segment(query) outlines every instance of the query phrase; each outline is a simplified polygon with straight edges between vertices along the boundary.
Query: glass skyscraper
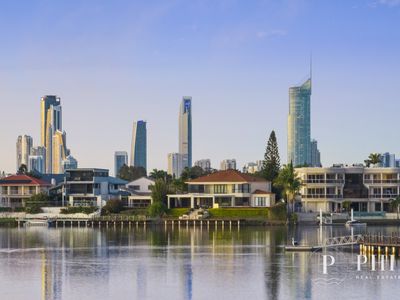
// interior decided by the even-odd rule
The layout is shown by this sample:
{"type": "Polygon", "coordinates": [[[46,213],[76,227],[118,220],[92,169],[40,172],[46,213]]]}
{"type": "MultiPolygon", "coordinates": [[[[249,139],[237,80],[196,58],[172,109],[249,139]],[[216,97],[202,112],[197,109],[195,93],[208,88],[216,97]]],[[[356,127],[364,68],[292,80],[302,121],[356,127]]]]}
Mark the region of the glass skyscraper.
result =
{"type": "Polygon", "coordinates": [[[114,155],[114,176],[118,176],[120,170],[124,165],[128,165],[128,153],[125,151],[116,151],[114,155]]]}
{"type": "Polygon", "coordinates": [[[53,173],[53,135],[58,131],[62,132],[62,110],[60,98],[56,96],[52,95],[48,95],[41,98],[41,146],[45,147],[46,149],[45,169],[46,173],[53,173]]]}
{"type": "Polygon", "coordinates": [[[146,121],[138,121],[133,123],[133,129],[131,149],[131,158],[130,165],[136,167],[144,167],[147,171],[147,136],[146,121]]]}
{"type": "Polygon", "coordinates": [[[310,78],[300,86],[292,87],[289,90],[289,105],[288,128],[288,163],[292,162],[294,166],[305,165],[311,165],[311,130],[310,111],[311,89],[311,78],[310,78]]]}
{"type": "Polygon", "coordinates": [[[180,108],[179,119],[179,152],[182,156],[182,164],[183,168],[188,167],[192,167],[192,97],[183,97],[180,108]]]}

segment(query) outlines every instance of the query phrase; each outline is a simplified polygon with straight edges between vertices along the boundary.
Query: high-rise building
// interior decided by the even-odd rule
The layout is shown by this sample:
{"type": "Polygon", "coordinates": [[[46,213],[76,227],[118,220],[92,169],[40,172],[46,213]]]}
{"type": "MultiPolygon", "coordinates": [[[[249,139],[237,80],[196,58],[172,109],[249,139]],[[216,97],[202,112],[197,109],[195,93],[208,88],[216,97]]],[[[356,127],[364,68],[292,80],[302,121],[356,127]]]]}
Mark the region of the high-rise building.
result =
{"type": "Polygon", "coordinates": [[[311,158],[310,165],[313,167],[321,167],[321,161],[320,152],[318,148],[318,143],[314,138],[311,142],[310,148],[311,154],[311,158]]]}
{"type": "Polygon", "coordinates": [[[389,168],[393,168],[396,167],[396,161],[395,154],[391,154],[391,153],[386,152],[382,154],[381,155],[381,161],[380,165],[383,167],[389,168]]]}
{"type": "Polygon", "coordinates": [[[263,161],[261,160],[259,160],[254,163],[255,162],[250,162],[244,165],[243,169],[243,173],[248,173],[253,174],[262,170],[263,166],[263,161]]]}
{"type": "Polygon", "coordinates": [[[44,172],[44,157],[41,155],[30,155],[29,158],[28,166],[28,171],[31,172],[38,172],[43,174],[44,172]]]}
{"type": "Polygon", "coordinates": [[[124,165],[128,165],[128,153],[125,151],[116,151],[114,154],[114,176],[118,176],[120,170],[124,165]]]}
{"type": "Polygon", "coordinates": [[[64,173],[63,165],[62,163],[66,158],[68,154],[68,151],[66,147],[66,133],[58,130],[54,133],[52,140],[52,161],[52,173],[55,174],[59,174],[64,173]]]}
{"type": "Polygon", "coordinates": [[[211,170],[211,163],[210,159],[202,159],[197,161],[193,164],[196,166],[201,168],[206,172],[210,172],[211,170]]]}
{"type": "Polygon", "coordinates": [[[136,167],[144,167],[147,171],[147,136],[146,121],[138,121],[133,124],[132,142],[131,147],[131,158],[130,165],[136,167]]]}
{"type": "Polygon", "coordinates": [[[41,146],[46,147],[46,156],[45,165],[46,173],[52,173],[54,168],[53,167],[53,157],[55,157],[53,154],[53,138],[54,134],[58,131],[62,132],[62,110],[60,98],[56,96],[52,95],[48,95],[41,98],[41,146]]]}
{"type": "Polygon", "coordinates": [[[237,170],[236,159],[225,159],[227,160],[223,160],[220,165],[220,170],[237,170]]]}
{"type": "Polygon", "coordinates": [[[183,97],[180,108],[179,119],[179,152],[182,156],[183,167],[192,167],[192,97],[183,97]]]}
{"type": "Polygon", "coordinates": [[[310,78],[300,86],[292,87],[289,90],[289,104],[288,127],[288,163],[292,162],[294,166],[303,165],[310,165],[311,161],[311,128],[310,111],[311,89],[311,78],[310,78]]]}
{"type": "Polygon", "coordinates": [[[168,174],[172,175],[175,179],[176,178],[180,177],[184,168],[183,163],[183,155],[179,153],[171,153],[169,154],[168,155],[168,174]]]}
{"type": "Polygon", "coordinates": [[[72,155],[68,155],[62,162],[62,170],[63,174],[66,170],[71,170],[79,168],[78,167],[78,162],[72,155]]]}
{"type": "Polygon", "coordinates": [[[29,161],[29,156],[31,152],[33,145],[33,141],[32,137],[27,135],[22,135],[24,136],[18,136],[16,146],[16,151],[17,169],[17,171],[22,164],[28,167],[29,161]]]}

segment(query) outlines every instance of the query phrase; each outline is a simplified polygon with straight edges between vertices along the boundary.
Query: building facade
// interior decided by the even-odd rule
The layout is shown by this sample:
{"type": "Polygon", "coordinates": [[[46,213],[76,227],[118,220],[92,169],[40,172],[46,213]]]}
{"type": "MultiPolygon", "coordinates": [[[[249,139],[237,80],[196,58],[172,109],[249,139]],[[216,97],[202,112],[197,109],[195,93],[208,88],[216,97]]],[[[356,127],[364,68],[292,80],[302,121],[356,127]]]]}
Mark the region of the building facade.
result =
{"type": "Polygon", "coordinates": [[[16,146],[16,163],[17,167],[16,170],[18,170],[22,164],[26,166],[28,166],[29,162],[29,155],[31,155],[31,153],[33,145],[33,140],[31,136],[27,135],[22,135],[24,136],[18,136],[16,146]]]}
{"type": "Polygon", "coordinates": [[[146,177],[142,177],[131,182],[126,185],[127,189],[129,190],[130,194],[127,198],[126,203],[123,204],[130,208],[145,208],[149,206],[153,203],[151,195],[151,187],[154,185],[155,181],[146,177]]]}
{"type": "Polygon", "coordinates": [[[188,167],[192,167],[192,97],[183,97],[180,107],[179,120],[179,152],[182,157],[183,168],[188,167]]]}
{"type": "Polygon", "coordinates": [[[302,184],[300,192],[301,210],[305,212],[317,212],[321,209],[325,212],[340,212],[343,208],[343,202],[349,201],[352,207],[355,211],[370,212],[390,211],[390,200],[396,198],[400,193],[400,168],[384,168],[374,167],[368,168],[361,165],[351,166],[339,166],[327,168],[297,168],[296,171],[301,180],[302,184]]]}
{"type": "Polygon", "coordinates": [[[248,173],[253,174],[262,171],[263,165],[263,161],[261,160],[259,160],[255,162],[256,163],[252,162],[246,163],[243,167],[243,173],[248,173]]]}
{"type": "Polygon", "coordinates": [[[45,147],[46,151],[46,156],[45,165],[46,173],[53,173],[53,138],[54,134],[58,131],[62,132],[62,112],[61,101],[59,97],[52,95],[48,95],[41,98],[41,146],[45,147]]]}
{"type": "Polygon", "coordinates": [[[131,158],[130,165],[136,167],[144,167],[147,171],[147,127],[145,121],[138,121],[133,124],[132,142],[131,147],[131,158]]]}
{"type": "Polygon", "coordinates": [[[26,175],[11,175],[13,176],[6,177],[0,180],[0,205],[3,207],[9,207],[14,208],[25,207],[26,201],[31,197],[36,194],[43,193],[47,193],[47,192],[51,185],[47,182],[40,179],[36,178],[26,175]]]}
{"type": "Polygon", "coordinates": [[[169,153],[168,156],[168,171],[167,169],[168,174],[175,178],[179,178],[181,175],[184,169],[183,155],[179,153],[169,153]]]}
{"type": "Polygon", "coordinates": [[[236,170],[218,171],[217,172],[188,181],[188,194],[168,195],[168,200],[167,204],[169,208],[185,207],[190,208],[206,207],[209,208],[232,207],[269,207],[275,205],[275,196],[271,191],[271,182],[265,180],[254,176],[242,173],[236,170]]]}
{"type": "Polygon", "coordinates": [[[51,162],[52,166],[52,173],[55,174],[60,174],[64,172],[63,163],[63,162],[66,158],[68,154],[68,151],[66,145],[66,133],[58,130],[54,132],[52,140],[52,146],[51,148],[52,158],[51,162]]]}
{"type": "Polygon", "coordinates": [[[201,168],[206,172],[210,172],[211,170],[211,160],[209,159],[202,159],[197,161],[193,164],[196,166],[201,168]]]}
{"type": "Polygon", "coordinates": [[[45,170],[44,169],[44,160],[43,156],[39,155],[30,155],[29,158],[28,167],[27,165],[29,173],[30,172],[37,172],[43,174],[45,170]]]}
{"type": "Polygon", "coordinates": [[[124,189],[127,182],[123,180],[109,176],[109,171],[105,169],[87,168],[82,168],[80,169],[71,169],[65,171],[65,180],[61,185],[63,186],[58,189],[63,191],[64,196],[63,203],[72,206],[92,206],[101,207],[105,205],[108,200],[113,199],[119,199],[119,192],[124,189]]]}
{"type": "Polygon", "coordinates": [[[77,169],[78,167],[78,162],[72,155],[68,155],[62,162],[62,166],[63,174],[66,170],[73,169],[77,169]]]}
{"type": "Polygon", "coordinates": [[[289,104],[288,127],[288,162],[292,162],[294,166],[303,165],[311,165],[311,151],[310,147],[311,135],[310,103],[311,99],[311,78],[299,86],[289,88],[289,104]]]}
{"type": "Polygon", "coordinates": [[[236,159],[225,159],[227,160],[223,160],[220,164],[220,170],[236,170],[237,168],[236,159]]]}
{"type": "Polygon", "coordinates": [[[318,148],[318,142],[314,139],[313,139],[310,146],[311,148],[311,157],[310,166],[315,167],[320,167],[322,166],[321,161],[321,156],[320,152],[318,148]]]}
{"type": "Polygon", "coordinates": [[[124,165],[128,166],[128,153],[125,151],[116,151],[114,154],[114,176],[118,176],[120,170],[124,165]]]}

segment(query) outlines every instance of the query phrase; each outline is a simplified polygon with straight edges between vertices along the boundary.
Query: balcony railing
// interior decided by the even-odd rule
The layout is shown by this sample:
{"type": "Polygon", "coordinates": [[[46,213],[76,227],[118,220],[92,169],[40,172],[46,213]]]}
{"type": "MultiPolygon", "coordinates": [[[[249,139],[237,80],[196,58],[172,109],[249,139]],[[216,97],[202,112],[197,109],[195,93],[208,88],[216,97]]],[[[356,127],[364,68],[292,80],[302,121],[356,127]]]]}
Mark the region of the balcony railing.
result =
{"type": "Polygon", "coordinates": [[[302,181],[304,182],[302,183],[307,184],[344,184],[344,180],[340,179],[321,179],[307,179],[302,181]]]}
{"type": "Polygon", "coordinates": [[[368,197],[373,198],[391,199],[393,198],[393,199],[399,196],[400,195],[394,194],[373,194],[368,197]]]}
{"type": "Polygon", "coordinates": [[[309,194],[305,195],[302,195],[303,198],[319,199],[323,198],[334,199],[340,199],[344,197],[342,195],[332,194],[326,194],[328,195],[322,194],[309,194]]]}
{"type": "Polygon", "coordinates": [[[364,182],[366,184],[400,184],[400,180],[396,179],[382,179],[384,180],[376,179],[365,179],[364,182]]]}

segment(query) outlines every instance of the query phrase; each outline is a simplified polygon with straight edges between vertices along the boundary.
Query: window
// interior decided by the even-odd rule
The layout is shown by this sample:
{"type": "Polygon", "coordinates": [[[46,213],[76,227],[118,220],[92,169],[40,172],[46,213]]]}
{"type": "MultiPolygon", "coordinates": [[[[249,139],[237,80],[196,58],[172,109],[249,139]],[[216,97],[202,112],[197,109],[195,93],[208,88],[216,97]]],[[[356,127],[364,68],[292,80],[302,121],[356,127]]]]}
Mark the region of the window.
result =
{"type": "Polygon", "coordinates": [[[226,185],[214,185],[214,193],[219,194],[225,194],[226,192],[226,185]]]}
{"type": "Polygon", "coordinates": [[[140,186],[138,185],[131,185],[130,188],[136,191],[140,190],[140,186]]]}
{"type": "Polygon", "coordinates": [[[266,197],[255,197],[255,206],[266,206],[266,197]]]}

